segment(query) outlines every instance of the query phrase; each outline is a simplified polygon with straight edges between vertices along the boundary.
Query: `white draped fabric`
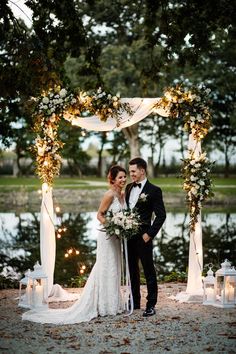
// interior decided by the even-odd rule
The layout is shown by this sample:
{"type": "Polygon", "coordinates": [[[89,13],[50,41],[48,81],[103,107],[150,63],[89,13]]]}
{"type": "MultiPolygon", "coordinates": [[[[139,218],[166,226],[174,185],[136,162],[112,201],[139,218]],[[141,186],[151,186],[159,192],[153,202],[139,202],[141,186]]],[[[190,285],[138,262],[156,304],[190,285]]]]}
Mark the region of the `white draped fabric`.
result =
{"type": "MultiPolygon", "coordinates": [[[[188,280],[186,292],[190,294],[199,295],[203,295],[202,278],[203,261],[202,242],[202,233],[201,216],[201,212],[198,216],[197,222],[195,226],[195,231],[190,233],[189,261],[188,272],[188,280]]],[[[194,157],[199,157],[201,154],[201,143],[193,138],[192,134],[190,134],[189,139],[188,149],[194,151],[194,157]]]]}
{"type": "MultiPolygon", "coordinates": [[[[120,121],[119,130],[137,123],[152,113],[156,113],[162,116],[166,117],[168,116],[168,112],[162,108],[152,108],[161,98],[135,98],[121,98],[121,103],[129,103],[130,106],[133,112],[132,116],[127,113],[128,112],[123,112],[120,121]]],[[[70,116],[65,114],[64,118],[70,121],[72,125],[76,125],[87,130],[100,131],[110,131],[117,128],[117,123],[115,119],[111,117],[108,118],[106,122],[100,121],[99,117],[95,115],[88,117],[75,117],[71,119],[70,116]]]]}
{"type": "Polygon", "coordinates": [[[54,217],[54,213],[52,195],[52,188],[45,183],[42,186],[42,200],[40,218],[40,248],[41,264],[43,268],[44,273],[47,275],[48,279],[48,296],[52,290],[55,262],[56,245],[55,238],[54,217]]]}
{"type": "MultiPolygon", "coordinates": [[[[161,108],[155,109],[153,108],[154,104],[159,102],[160,98],[123,98],[120,100],[124,103],[129,103],[133,112],[132,116],[125,112],[122,114],[119,127],[118,128],[116,120],[110,117],[106,122],[100,121],[99,117],[95,116],[84,118],[85,117],[72,118],[65,115],[64,118],[70,121],[73,125],[77,125],[84,129],[96,131],[110,131],[117,128],[121,129],[132,125],[140,121],[152,113],[156,113],[164,117],[168,117],[168,112],[161,108]]],[[[41,260],[44,272],[48,275],[48,283],[49,295],[53,288],[53,277],[55,261],[55,232],[53,222],[53,209],[52,192],[51,188],[46,190],[43,186],[43,195],[41,211],[40,226],[40,242],[41,260]]],[[[190,237],[189,259],[188,278],[186,293],[185,292],[181,298],[181,292],[179,298],[180,302],[182,297],[186,302],[190,295],[197,295],[202,294],[202,281],[201,277],[202,269],[202,238],[201,215],[199,215],[197,224],[194,232],[191,232],[190,237]]],[[[191,134],[189,137],[189,148],[193,149],[195,156],[199,155],[201,152],[201,144],[195,140],[191,134]]],[[[63,299],[65,299],[65,294],[63,294],[63,299]]]]}
{"type": "MultiPolygon", "coordinates": [[[[187,301],[194,302],[200,300],[195,297],[203,295],[202,275],[203,263],[202,235],[201,212],[198,216],[194,231],[190,233],[189,257],[188,264],[188,274],[187,287],[185,292],[180,292],[175,296],[171,296],[172,299],[175,299],[181,302],[189,302],[187,301]]],[[[198,157],[201,153],[201,143],[195,140],[191,133],[189,137],[188,149],[194,151],[194,157],[198,157]]]]}

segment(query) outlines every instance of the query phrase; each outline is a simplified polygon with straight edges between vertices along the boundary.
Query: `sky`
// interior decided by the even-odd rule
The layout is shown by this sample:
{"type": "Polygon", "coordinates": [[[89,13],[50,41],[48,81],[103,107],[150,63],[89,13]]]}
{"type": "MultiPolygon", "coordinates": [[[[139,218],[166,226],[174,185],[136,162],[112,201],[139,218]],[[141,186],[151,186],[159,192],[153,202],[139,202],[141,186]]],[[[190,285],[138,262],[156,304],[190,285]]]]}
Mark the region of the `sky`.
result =
{"type": "Polygon", "coordinates": [[[9,4],[16,18],[22,18],[28,27],[30,27],[32,23],[31,21],[32,11],[25,5],[25,1],[21,0],[9,0],[9,4]]]}
{"type": "MultiPolygon", "coordinates": [[[[14,14],[17,18],[22,18],[28,27],[30,27],[32,23],[31,22],[32,11],[25,5],[25,1],[23,0],[10,0],[9,3],[12,10],[14,14]]],[[[175,157],[177,161],[181,159],[181,154],[176,151],[179,149],[179,142],[173,139],[170,139],[166,144],[164,149],[165,151],[165,155],[166,163],[169,164],[173,155],[175,157]]],[[[213,161],[217,161],[217,163],[224,163],[224,161],[223,154],[219,153],[215,153],[213,152],[210,157],[213,161]]],[[[144,158],[147,159],[150,155],[149,151],[145,146],[141,151],[144,158]]],[[[92,140],[88,140],[85,145],[85,149],[89,144],[91,142],[96,143],[93,136],[92,140]]],[[[236,163],[236,155],[235,158],[233,158],[231,162],[236,163]]],[[[186,145],[186,149],[187,151],[187,147],[186,145]]]]}

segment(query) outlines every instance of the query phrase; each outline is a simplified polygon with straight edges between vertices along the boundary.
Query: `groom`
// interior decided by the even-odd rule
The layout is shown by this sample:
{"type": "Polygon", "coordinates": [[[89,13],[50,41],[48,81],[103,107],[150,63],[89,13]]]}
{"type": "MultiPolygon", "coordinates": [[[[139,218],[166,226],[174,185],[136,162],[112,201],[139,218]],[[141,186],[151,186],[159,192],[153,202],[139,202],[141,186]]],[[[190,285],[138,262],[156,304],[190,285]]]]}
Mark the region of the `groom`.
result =
{"type": "Polygon", "coordinates": [[[140,291],[140,283],[139,260],[140,258],[142,264],[146,280],[147,288],[147,300],[146,309],[143,314],[144,318],[155,314],[155,305],[157,301],[157,284],[156,273],[153,261],[153,239],[157,234],[165,221],[166,215],[165,209],[162,197],[162,192],[160,188],[150,183],[147,179],[147,165],[146,161],[139,157],[132,159],[129,163],[129,171],[131,179],[133,183],[128,184],[126,188],[126,202],[129,208],[131,209],[135,208],[139,215],[141,220],[141,227],[139,233],[134,235],[128,242],[128,255],[132,292],[134,303],[134,309],[140,309],[140,302],[141,298],[140,291]],[[152,221],[153,212],[155,216],[153,222],[152,221]]]}

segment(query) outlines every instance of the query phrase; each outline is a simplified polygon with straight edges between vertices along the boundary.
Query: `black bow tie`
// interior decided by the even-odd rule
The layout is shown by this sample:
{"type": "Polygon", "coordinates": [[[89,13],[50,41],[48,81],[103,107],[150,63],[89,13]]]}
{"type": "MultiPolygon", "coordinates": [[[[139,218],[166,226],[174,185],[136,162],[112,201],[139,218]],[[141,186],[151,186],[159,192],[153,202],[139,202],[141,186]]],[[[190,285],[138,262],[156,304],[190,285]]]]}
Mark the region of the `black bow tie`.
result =
{"type": "Polygon", "coordinates": [[[141,188],[142,184],[140,183],[138,183],[134,182],[133,185],[133,187],[137,187],[141,188]]]}

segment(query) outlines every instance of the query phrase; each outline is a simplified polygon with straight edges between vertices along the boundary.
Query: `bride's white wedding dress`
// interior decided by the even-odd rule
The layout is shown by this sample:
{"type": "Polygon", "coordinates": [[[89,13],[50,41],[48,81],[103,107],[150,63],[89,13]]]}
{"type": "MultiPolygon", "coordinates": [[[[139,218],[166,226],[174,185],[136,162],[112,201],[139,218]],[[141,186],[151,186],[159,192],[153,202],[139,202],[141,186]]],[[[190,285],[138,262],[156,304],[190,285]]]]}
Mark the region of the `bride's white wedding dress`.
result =
{"type": "MultiPolygon", "coordinates": [[[[98,231],[96,262],[87,281],[80,298],[70,307],[66,309],[31,310],[24,313],[21,319],[42,323],[65,324],[70,324],[89,321],[98,316],[115,315],[122,312],[123,308],[121,293],[121,248],[120,241],[116,236],[108,237],[104,231],[98,231]]],[[[109,208],[111,211],[115,212],[119,211],[122,207],[117,197],[114,197],[113,201],[109,208]]]]}

